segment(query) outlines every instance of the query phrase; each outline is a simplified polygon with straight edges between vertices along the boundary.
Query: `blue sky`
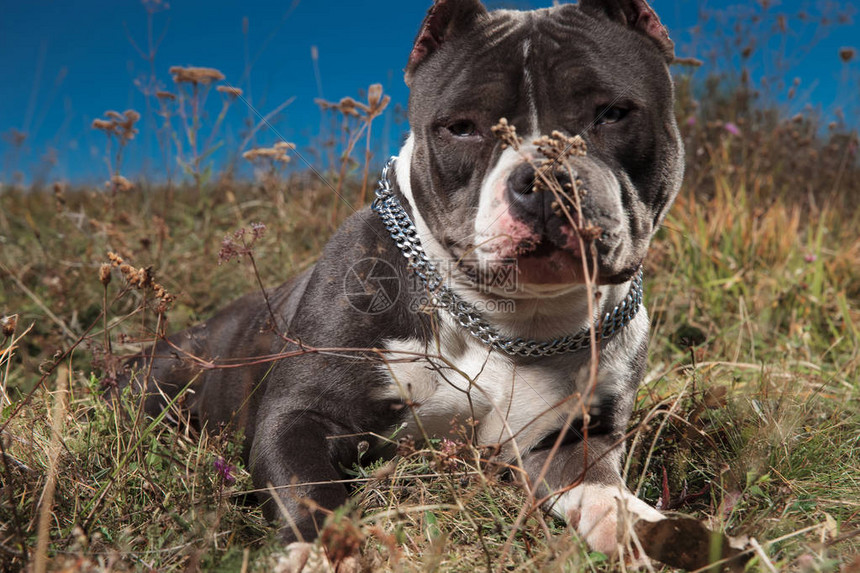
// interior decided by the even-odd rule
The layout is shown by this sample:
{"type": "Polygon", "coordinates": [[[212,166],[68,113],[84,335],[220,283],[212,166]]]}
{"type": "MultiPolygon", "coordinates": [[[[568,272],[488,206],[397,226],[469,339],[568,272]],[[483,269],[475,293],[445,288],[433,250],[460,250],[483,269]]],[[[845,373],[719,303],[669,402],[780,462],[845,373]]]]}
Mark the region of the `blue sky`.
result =
{"type": "MultiPolygon", "coordinates": [[[[306,147],[320,126],[320,114],[313,100],[320,94],[311,59],[311,46],[318,46],[322,96],[334,101],[376,82],[382,83],[395,102],[405,106],[408,93],[402,81],[402,70],[419,24],[431,0],[378,0],[371,2],[340,0],[242,0],[174,0],[168,9],[153,17],[156,36],[168,25],[155,61],[156,72],[166,88],[172,88],[167,70],[172,65],[214,66],[222,71],[231,82],[250,92],[253,104],[264,114],[289,98],[295,98],[275,126],[285,138],[306,147]],[[241,26],[245,17],[249,25],[250,81],[243,81],[246,48],[241,26]]],[[[108,109],[145,109],[144,97],[133,81],[147,72],[149,66],[132,47],[129,36],[142,45],[146,45],[146,13],[139,0],[0,0],[0,134],[15,128],[29,135],[18,153],[7,141],[0,142],[0,182],[10,182],[12,170],[24,171],[31,178],[49,147],[55,149],[58,162],[47,178],[89,182],[105,180],[104,136],[90,129],[90,123],[108,109]]],[[[760,48],[753,59],[758,72],[785,79],[802,78],[796,101],[787,102],[783,90],[773,89],[773,97],[787,107],[815,106],[829,116],[838,107],[856,106],[860,94],[855,63],[845,67],[837,56],[840,47],[860,47],[860,27],[855,23],[830,27],[826,37],[816,39],[813,49],[805,48],[816,35],[814,25],[790,20],[786,42],[760,48]],[[784,54],[789,61],[777,65],[784,54]]],[[[753,29],[741,33],[741,43],[762,36],[752,17],[762,9],[755,2],[653,0],[653,5],[679,45],[679,55],[706,59],[715,45],[714,32],[725,25],[713,18],[696,29],[702,9],[741,12],[753,29]]],[[[162,169],[154,136],[142,132],[127,153],[126,174],[138,175],[145,166],[157,175],[162,169]]],[[[379,153],[394,151],[406,128],[390,113],[377,125],[379,153]]],[[[805,9],[812,15],[830,12],[826,0],[772,0],[770,11],[793,14],[805,9]]],[[[230,111],[222,135],[226,148],[237,143],[247,111],[239,104],[230,111]]],[[[507,7],[543,7],[552,0],[515,0],[488,4],[507,7]]],[[[260,132],[258,142],[269,145],[278,139],[273,133],[260,132]]],[[[721,60],[715,63],[729,69],[738,63],[721,60]]]]}

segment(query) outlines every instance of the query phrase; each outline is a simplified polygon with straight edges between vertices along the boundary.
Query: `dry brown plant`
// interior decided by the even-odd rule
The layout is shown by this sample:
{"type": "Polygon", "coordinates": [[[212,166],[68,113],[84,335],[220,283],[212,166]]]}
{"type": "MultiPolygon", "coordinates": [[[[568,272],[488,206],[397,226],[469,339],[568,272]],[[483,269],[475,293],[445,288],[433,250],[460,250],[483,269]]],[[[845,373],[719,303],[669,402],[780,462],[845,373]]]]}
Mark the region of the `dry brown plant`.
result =
{"type": "MultiPolygon", "coordinates": [[[[367,186],[370,162],[372,158],[371,146],[373,121],[382,114],[389,104],[391,100],[390,96],[383,94],[382,84],[373,84],[368,88],[366,104],[348,96],[336,103],[318,99],[314,100],[323,112],[332,112],[341,116],[341,131],[345,136],[341,157],[337,183],[335,191],[338,197],[341,197],[349,166],[352,161],[352,154],[361,137],[365,136],[365,153],[359,202],[363,205],[366,201],[367,195],[367,186]]],[[[338,203],[336,201],[332,212],[332,223],[337,220],[338,203]]]]}
{"type": "Polygon", "coordinates": [[[129,142],[133,140],[138,132],[136,125],[140,119],[140,115],[137,111],[130,109],[122,113],[111,110],[105,112],[105,119],[96,119],[91,123],[92,128],[104,132],[107,138],[106,161],[110,177],[104,186],[110,190],[113,198],[118,192],[133,190],[133,184],[127,179],[121,175],[121,170],[124,151],[129,142]],[[111,152],[115,146],[115,153],[111,152]]]}
{"type": "Polygon", "coordinates": [[[177,84],[188,83],[194,85],[208,85],[225,79],[225,75],[218,70],[213,68],[199,67],[189,67],[173,66],[169,69],[169,73],[173,76],[173,81],[177,84]]]}
{"type": "Polygon", "coordinates": [[[217,69],[204,67],[188,67],[174,66],[169,69],[177,89],[177,95],[161,91],[159,97],[165,129],[172,134],[177,151],[177,160],[187,174],[193,178],[198,196],[205,182],[209,179],[211,169],[203,164],[220,146],[216,140],[229,108],[242,94],[241,90],[232,86],[217,86],[216,91],[222,95],[222,103],[220,111],[205,140],[201,141],[202,119],[209,92],[212,85],[225,79],[224,74],[217,69]],[[179,117],[184,135],[184,142],[172,128],[171,120],[173,116],[179,117]]]}
{"type": "Polygon", "coordinates": [[[262,189],[273,203],[279,217],[283,219],[289,217],[286,195],[288,188],[287,181],[283,178],[284,170],[292,159],[287,153],[296,149],[295,144],[283,141],[275,143],[272,147],[260,147],[252,149],[243,153],[242,157],[254,166],[255,177],[262,189]]]}

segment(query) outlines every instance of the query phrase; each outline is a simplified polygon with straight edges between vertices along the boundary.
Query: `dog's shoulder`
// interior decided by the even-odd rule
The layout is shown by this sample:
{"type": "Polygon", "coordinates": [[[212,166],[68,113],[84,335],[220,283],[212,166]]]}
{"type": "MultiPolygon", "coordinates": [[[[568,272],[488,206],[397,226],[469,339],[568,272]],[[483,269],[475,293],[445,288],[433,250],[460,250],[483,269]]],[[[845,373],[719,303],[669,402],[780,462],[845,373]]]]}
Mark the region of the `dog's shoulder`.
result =
{"type": "Polygon", "coordinates": [[[295,314],[294,331],[300,333],[305,341],[317,345],[362,348],[378,347],[385,338],[415,336],[425,330],[425,316],[415,312],[420,305],[421,291],[415,287],[415,278],[407,266],[405,257],[395,244],[379,217],[367,207],[357,211],[344,222],[330,240],[316,264],[295,314]]]}

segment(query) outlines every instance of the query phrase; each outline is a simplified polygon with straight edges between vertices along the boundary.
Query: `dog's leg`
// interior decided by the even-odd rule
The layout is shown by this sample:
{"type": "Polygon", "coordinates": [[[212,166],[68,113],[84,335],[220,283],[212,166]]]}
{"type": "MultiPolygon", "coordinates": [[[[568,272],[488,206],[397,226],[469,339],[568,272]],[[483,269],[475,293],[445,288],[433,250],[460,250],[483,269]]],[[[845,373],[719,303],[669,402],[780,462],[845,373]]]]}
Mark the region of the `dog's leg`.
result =
{"type": "Polygon", "coordinates": [[[274,414],[259,416],[249,464],[254,483],[264,504],[264,512],[267,518],[282,523],[282,534],[285,541],[314,541],[322,527],[327,512],[335,509],[347,501],[347,491],[344,483],[335,483],[341,476],[336,466],[335,453],[327,436],[343,433],[334,423],[313,412],[289,412],[274,414]],[[272,499],[272,488],[279,499],[272,499]]]}
{"type": "Polygon", "coordinates": [[[660,512],[634,496],[626,487],[620,475],[620,468],[622,449],[622,432],[588,437],[586,450],[584,441],[561,446],[550,459],[551,448],[534,451],[525,456],[523,462],[528,476],[540,498],[561,491],[565,492],[551,498],[546,505],[555,514],[566,520],[586,541],[590,548],[610,556],[616,556],[626,525],[637,520],[657,521],[663,518],[660,512]],[[536,483],[546,463],[548,467],[541,481],[536,483]],[[575,482],[579,484],[569,490],[563,491],[575,482]]]}

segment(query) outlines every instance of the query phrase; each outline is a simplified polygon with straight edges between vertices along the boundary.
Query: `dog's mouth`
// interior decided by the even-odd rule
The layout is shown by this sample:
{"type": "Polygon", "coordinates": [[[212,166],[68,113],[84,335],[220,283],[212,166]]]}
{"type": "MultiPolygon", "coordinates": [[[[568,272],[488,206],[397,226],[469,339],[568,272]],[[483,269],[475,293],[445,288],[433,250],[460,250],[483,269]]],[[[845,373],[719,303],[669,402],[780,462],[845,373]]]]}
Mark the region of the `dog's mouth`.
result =
{"type": "Polygon", "coordinates": [[[519,280],[523,284],[548,285],[552,284],[565,285],[584,282],[584,277],[582,249],[578,241],[570,241],[563,246],[548,240],[543,240],[524,251],[517,257],[516,262],[519,280]]]}
{"type": "Polygon", "coordinates": [[[536,239],[525,239],[514,245],[508,242],[506,248],[500,248],[459,250],[459,255],[454,257],[458,269],[478,290],[495,294],[512,294],[530,286],[549,287],[568,287],[589,282],[597,284],[620,284],[630,279],[639,268],[641,261],[637,261],[619,270],[605,265],[604,257],[611,251],[613,238],[601,233],[601,229],[595,227],[580,229],[561,227],[559,232],[554,235],[543,233],[536,239]]]}
{"type": "Polygon", "coordinates": [[[549,257],[559,250],[557,246],[546,241],[542,241],[534,245],[531,244],[521,247],[521,253],[520,258],[529,258],[536,259],[549,257]]]}
{"type": "Polygon", "coordinates": [[[524,241],[503,255],[497,252],[490,258],[467,256],[456,259],[458,270],[479,290],[496,294],[514,294],[527,285],[548,286],[552,285],[567,286],[584,283],[582,251],[578,243],[572,248],[562,247],[550,240],[524,241]]]}
{"type": "Polygon", "coordinates": [[[519,259],[537,259],[550,257],[561,251],[566,253],[574,258],[581,258],[583,250],[584,242],[580,241],[576,231],[568,227],[559,227],[555,233],[544,232],[537,240],[521,242],[516,251],[519,259]]]}
{"type": "Polygon", "coordinates": [[[518,245],[516,261],[520,279],[523,284],[568,284],[585,282],[584,264],[591,268],[592,252],[590,243],[599,237],[600,229],[591,230],[592,236],[582,237],[580,229],[567,224],[547,225],[536,241],[525,242],[518,245]]]}

